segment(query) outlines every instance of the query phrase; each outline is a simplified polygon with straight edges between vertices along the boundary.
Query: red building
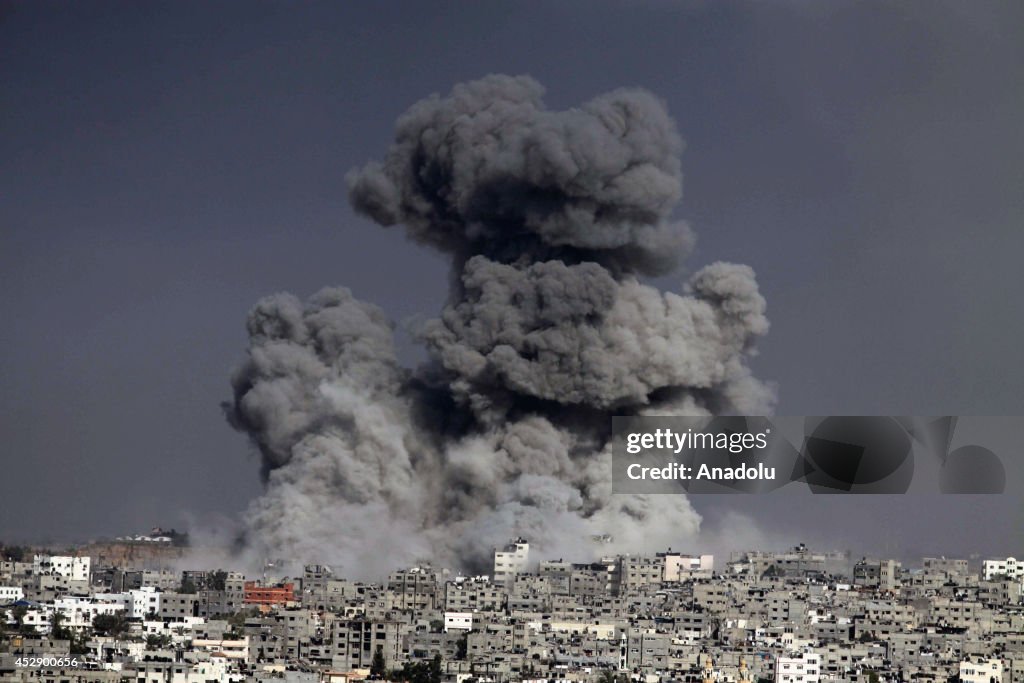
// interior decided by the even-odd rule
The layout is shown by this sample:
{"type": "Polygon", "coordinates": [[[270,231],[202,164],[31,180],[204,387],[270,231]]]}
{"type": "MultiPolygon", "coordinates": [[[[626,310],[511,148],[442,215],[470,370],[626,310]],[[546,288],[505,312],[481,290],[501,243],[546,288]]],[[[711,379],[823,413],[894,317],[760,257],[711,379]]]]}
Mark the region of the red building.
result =
{"type": "Polygon", "coordinates": [[[263,586],[257,581],[245,581],[244,586],[244,603],[252,605],[283,605],[295,600],[293,583],[285,583],[274,586],[263,586]]]}

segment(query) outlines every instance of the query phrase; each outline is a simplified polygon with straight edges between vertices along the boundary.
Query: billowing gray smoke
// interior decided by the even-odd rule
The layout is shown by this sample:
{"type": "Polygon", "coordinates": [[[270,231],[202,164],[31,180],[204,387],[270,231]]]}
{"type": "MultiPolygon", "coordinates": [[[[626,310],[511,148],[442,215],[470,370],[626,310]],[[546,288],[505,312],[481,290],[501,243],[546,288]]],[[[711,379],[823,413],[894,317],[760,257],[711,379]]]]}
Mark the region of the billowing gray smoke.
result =
{"type": "Polygon", "coordinates": [[[233,426],[248,433],[261,452],[267,492],[250,509],[248,540],[257,550],[271,555],[331,562],[367,576],[424,557],[467,569],[483,566],[493,545],[522,534],[543,552],[575,557],[593,555],[592,536],[611,535],[614,544],[602,553],[683,542],[697,534],[699,519],[683,496],[611,496],[609,418],[614,414],[769,412],[773,393],[751,375],[745,361],[756,337],[768,331],[764,303],[749,267],[717,262],[695,273],[681,294],[659,292],[637,278],[670,271],[693,243],[690,230],[669,217],[681,195],[680,138],[661,101],[641,90],[618,90],[566,112],[545,109],[542,86],[528,77],[489,76],[419,102],[398,119],[395,141],[383,158],[349,174],[349,199],[357,211],[383,226],[402,225],[412,239],[452,255],[453,289],[442,314],[417,330],[432,360],[412,371],[395,358],[390,321],[378,307],[356,300],[347,289],[325,289],[304,303],[287,293],[262,300],[249,315],[249,358],[233,377],[234,401],[226,407],[233,426]]]}

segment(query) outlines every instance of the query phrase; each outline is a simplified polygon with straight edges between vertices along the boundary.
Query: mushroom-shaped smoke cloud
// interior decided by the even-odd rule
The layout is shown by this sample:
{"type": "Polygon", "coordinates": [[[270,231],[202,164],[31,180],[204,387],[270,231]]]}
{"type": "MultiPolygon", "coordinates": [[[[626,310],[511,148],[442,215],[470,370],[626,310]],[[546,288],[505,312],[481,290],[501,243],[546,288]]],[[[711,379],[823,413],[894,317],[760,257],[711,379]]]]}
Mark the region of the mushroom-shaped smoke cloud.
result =
{"type": "Polygon", "coordinates": [[[383,158],[349,174],[349,199],[357,211],[383,226],[402,225],[412,239],[451,254],[455,284],[446,308],[418,331],[432,359],[416,370],[402,367],[393,353],[391,325],[379,308],[356,300],[346,289],[325,289],[304,304],[290,295],[269,296],[249,314],[249,357],[233,378],[234,400],[225,406],[232,425],[248,434],[261,453],[266,490],[249,511],[247,540],[268,554],[339,563],[352,572],[371,574],[426,556],[453,566],[481,567],[493,545],[523,534],[542,552],[591,554],[593,536],[611,536],[614,551],[638,550],[646,544],[681,542],[697,533],[699,519],[684,496],[610,495],[610,418],[613,414],[769,412],[774,397],[768,387],[753,378],[745,362],[755,339],[768,330],[764,304],[749,266],[715,263],[696,272],[681,294],[659,292],[638,278],[671,270],[693,243],[689,228],[669,216],[681,195],[681,140],[661,101],[643,90],[618,90],[565,112],[545,109],[542,86],[528,77],[489,76],[419,102],[398,119],[395,141],[383,158]]]}

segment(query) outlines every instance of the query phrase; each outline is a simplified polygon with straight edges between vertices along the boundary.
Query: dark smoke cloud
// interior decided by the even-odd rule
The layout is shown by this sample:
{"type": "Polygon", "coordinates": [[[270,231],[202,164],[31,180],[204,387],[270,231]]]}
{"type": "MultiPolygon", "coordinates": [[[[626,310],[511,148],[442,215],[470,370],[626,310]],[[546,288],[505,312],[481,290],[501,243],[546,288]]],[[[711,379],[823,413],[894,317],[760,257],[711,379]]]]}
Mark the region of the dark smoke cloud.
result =
{"type": "Polygon", "coordinates": [[[522,534],[544,553],[592,555],[594,535],[612,535],[603,552],[685,541],[695,535],[700,521],[684,496],[611,496],[609,418],[614,414],[770,412],[773,391],[752,376],[745,362],[756,338],[768,330],[764,304],[750,267],[717,262],[696,272],[680,294],[655,290],[637,278],[672,268],[693,242],[687,226],[669,217],[681,194],[680,137],[660,100],[641,90],[618,90],[567,111],[549,111],[543,106],[541,85],[526,77],[490,76],[418,102],[398,120],[396,139],[383,158],[349,174],[349,199],[358,211],[385,227],[401,223],[413,239],[452,254],[452,297],[441,314],[417,331],[431,359],[415,371],[403,368],[394,356],[391,325],[380,308],[358,301],[345,289],[324,289],[305,304],[285,293],[262,300],[249,315],[249,358],[233,377],[234,399],[226,408],[232,425],[248,434],[262,454],[266,493],[250,508],[248,541],[256,552],[337,563],[367,575],[422,557],[473,569],[484,565],[491,546],[522,534]]]}
{"type": "Polygon", "coordinates": [[[416,104],[397,121],[396,140],[382,162],[374,162],[350,174],[350,199],[355,209],[384,226],[403,224],[413,239],[456,254],[480,254],[503,261],[594,260],[648,273],[661,272],[672,267],[693,238],[684,223],[667,221],[681,194],[680,154],[684,145],[660,100],[642,90],[620,90],[601,96],[576,109],[554,113],[542,105],[543,86],[528,77],[494,76],[456,86],[447,98],[432,96],[416,104]]]}
{"type": "Polygon", "coordinates": [[[441,318],[426,324],[422,336],[440,363],[456,378],[452,391],[470,398],[495,392],[605,410],[647,404],[652,393],[667,387],[713,388],[727,382],[741,368],[735,361],[756,335],[766,331],[765,306],[749,268],[719,263],[699,271],[692,281],[693,297],[662,293],[629,277],[617,280],[597,262],[568,265],[556,260],[511,267],[476,255],[464,265],[462,299],[444,309],[441,318]]]}

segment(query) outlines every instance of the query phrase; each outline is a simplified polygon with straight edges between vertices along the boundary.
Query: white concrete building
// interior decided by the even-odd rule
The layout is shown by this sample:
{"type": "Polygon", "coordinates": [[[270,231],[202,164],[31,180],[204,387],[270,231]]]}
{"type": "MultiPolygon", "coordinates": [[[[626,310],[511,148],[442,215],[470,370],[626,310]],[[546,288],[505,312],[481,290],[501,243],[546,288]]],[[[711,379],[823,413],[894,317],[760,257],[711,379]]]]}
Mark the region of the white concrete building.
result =
{"type": "Polygon", "coordinates": [[[527,622],[527,629],[539,633],[557,633],[569,636],[588,635],[600,640],[613,640],[621,627],[614,623],[594,623],[539,620],[527,622]]]}
{"type": "Polygon", "coordinates": [[[213,656],[207,661],[197,662],[193,664],[188,674],[187,683],[206,683],[210,681],[218,681],[226,683],[240,683],[246,680],[246,676],[233,668],[232,661],[226,657],[213,656]]]}
{"type": "Polygon", "coordinates": [[[62,625],[68,628],[79,629],[90,627],[94,618],[101,614],[111,615],[124,610],[124,605],[120,603],[103,602],[92,599],[74,597],[59,598],[54,601],[54,610],[61,613],[64,620],[62,625]]]}
{"type": "Polygon", "coordinates": [[[98,602],[114,605],[116,609],[124,611],[127,617],[131,598],[130,593],[124,592],[118,593],[93,593],[92,598],[98,602]]]}
{"type": "Polygon", "coordinates": [[[709,574],[713,571],[714,563],[713,555],[706,555],[693,556],[670,552],[664,554],[663,580],[667,582],[674,582],[685,581],[693,575],[699,573],[709,574]]]}
{"type": "Polygon", "coordinates": [[[821,676],[820,655],[813,653],[805,652],[796,657],[776,657],[775,683],[818,683],[821,676]]]}
{"type": "Polygon", "coordinates": [[[91,561],[90,557],[55,556],[35,555],[33,559],[33,575],[58,574],[72,581],[83,581],[88,582],[90,577],[91,561]]]}
{"type": "MultiPolygon", "coordinates": [[[[144,662],[138,662],[134,665],[137,683],[193,683],[194,679],[190,679],[189,675],[192,669],[192,665],[185,662],[163,662],[148,661],[144,662]]],[[[226,681],[230,680],[220,677],[211,677],[204,680],[226,681]]],[[[203,673],[204,678],[209,674],[203,673]]]]}
{"type": "Polygon", "coordinates": [[[1024,577],[1024,561],[1017,561],[1014,557],[1010,557],[1003,560],[985,560],[983,563],[983,575],[985,580],[991,580],[997,577],[1002,576],[1012,579],[1019,579],[1024,577]]]}
{"type": "Polygon", "coordinates": [[[238,639],[197,639],[191,641],[193,649],[205,651],[213,653],[218,653],[226,659],[244,662],[248,659],[250,646],[249,637],[247,636],[238,639]]]}
{"type": "Polygon", "coordinates": [[[34,628],[38,633],[49,633],[51,626],[51,616],[54,609],[48,605],[37,605],[39,606],[28,609],[24,616],[23,623],[27,626],[34,628]]]}
{"type": "Polygon", "coordinates": [[[21,600],[24,598],[24,593],[22,587],[6,586],[0,586],[0,606],[21,600]]]}
{"type": "Polygon", "coordinates": [[[146,643],[142,641],[134,642],[126,639],[122,636],[94,636],[87,641],[88,655],[104,663],[103,668],[114,670],[123,670],[123,664],[118,661],[107,662],[106,660],[116,660],[122,657],[129,661],[140,661],[145,657],[146,643]]]}
{"type": "Polygon", "coordinates": [[[455,631],[468,631],[472,630],[473,620],[473,614],[470,612],[445,612],[444,617],[444,632],[455,631]]]}
{"type": "Polygon", "coordinates": [[[502,582],[510,580],[516,575],[527,569],[529,550],[529,545],[525,539],[518,538],[506,545],[503,550],[494,552],[494,582],[502,582]]]}
{"type": "Polygon", "coordinates": [[[134,589],[128,592],[129,596],[127,605],[126,614],[129,618],[138,619],[142,619],[150,614],[159,612],[160,606],[160,592],[152,587],[146,587],[139,589],[134,589]]]}
{"type": "Polygon", "coordinates": [[[959,669],[959,678],[962,683],[1002,683],[1003,665],[1001,660],[997,659],[978,659],[976,660],[965,660],[960,662],[959,669]]]}

